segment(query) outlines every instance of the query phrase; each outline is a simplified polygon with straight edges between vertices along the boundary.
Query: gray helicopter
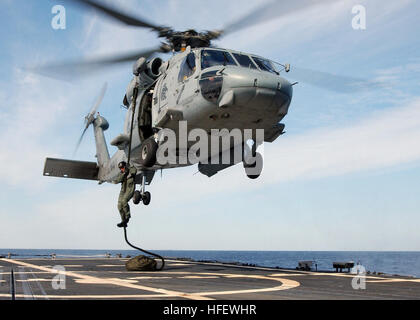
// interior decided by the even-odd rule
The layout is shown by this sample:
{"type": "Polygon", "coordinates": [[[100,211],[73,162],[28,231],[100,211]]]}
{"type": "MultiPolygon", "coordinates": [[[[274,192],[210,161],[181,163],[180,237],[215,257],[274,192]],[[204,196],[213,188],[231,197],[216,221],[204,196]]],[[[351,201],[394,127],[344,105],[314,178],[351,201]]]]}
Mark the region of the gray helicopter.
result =
{"type": "MultiPolygon", "coordinates": [[[[292,11],[317,5],[319,1],[304,1],[299,5],[289,5],[288,9],[267,17],[274,5],[279,6],[277,1],[267,4],[222,30],[199,32],[192,30],[180,32],[133,17],[93,0],[67,0],[73,3],[93,8],[110,17],[128,25],[151,29],[166,40],[160,47],[120,56],[96,59],[83,62],[58,64],[40,68],[35,71],[47,74],[63,74],[63,70],[82,73],[115,63],[134,61],[132,79],[123,98],[123,103],[127,110],[123,131],[109,143],[119,149],[111,158],[103,132],[109,128],[107,120],[96,112],[105,94],[105,85],[97,101],[85,119],[85,128],[77,146],[79,145],[88,127],[93,125],[97,162],[88,162],[47,158],[44,169],[45,176],[93,180],[112,183],[119,174],[118,163],[125,161],[137,168],[136,184],[141,188],[134,193],[133,201],[136,205],[142,201],[147,206],[152,197],[144,188],[152,182],[155,171],[197,164],[199,172],[210,177],[227,168],[242,162],[247,176],[252,179],[259,178],[263,167],[263,157],[256,149],[264,142],[273,142],[284,133],[285,125],[281,122],[287,114],[292,99],[294,83],[289,82],[281,75],[290,71],[290,64],[280,64],[260,56],[232,50],[212,47],[212,41],[231,33],[292,11]],[[176,160],[164,162],[159,161],[159,151],[171,134],[178,137],[183,129],[181,123],[187,124],[184,132],[187,136],[194,130],[201,129],[209,138],[204,144],[209,146],[213,130],[239,131],[245,138],[245,130],[249,131],[248,139],[236,140],[215,148],[209,148],[210,152],[195,152],[196,141],[177,141],[165,150],[176,160]],[[152,56],[157,53],[173,53],[171,57],[166,61],[152,56]],[[221,158],[224,154],[232,155],[227,162],[213,161],[214,157],[221,158]],[[187,157],[194,150],[194,160],[187,157]],[[263,132],[263,137],[257,137],[257,132],[263,132]]],[[[316,78],[315,83],[329,84],[316,78]]],[[[325,78],[328,74],[316,73],[325,78]]],[[[349,78],[347,82],[355,82],[349,78]]]]}

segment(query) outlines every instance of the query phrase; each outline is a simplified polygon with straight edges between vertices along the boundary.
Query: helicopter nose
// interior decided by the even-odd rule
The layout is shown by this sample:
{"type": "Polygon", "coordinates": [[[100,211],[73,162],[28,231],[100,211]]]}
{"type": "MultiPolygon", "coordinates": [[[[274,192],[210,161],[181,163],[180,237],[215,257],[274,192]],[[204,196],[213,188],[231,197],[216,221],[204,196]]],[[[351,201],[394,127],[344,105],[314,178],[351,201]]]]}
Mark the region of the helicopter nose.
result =
{"type": "Polygon", "coordinates": [[[291,83],[287,80],[283,78],[281,78],[280,88],[278,90],[283,94],[289,98],[289,100],[291,100],[293,95],[293,87],[291,83]]]}
{"type": "Polygon", "coordinates": [[[219,100],[219,107],[227,107],[234,105],[245,107],[249,105],[256,106],[260,106],[263,108],[278,109],[280,113],[287,112],[287,109],[290,104],[293,94],[293,88],[290,82],[278,75],[266,72],[237,69],[224,72],[223,81],[223,88],[221,96],[219,100]]]}

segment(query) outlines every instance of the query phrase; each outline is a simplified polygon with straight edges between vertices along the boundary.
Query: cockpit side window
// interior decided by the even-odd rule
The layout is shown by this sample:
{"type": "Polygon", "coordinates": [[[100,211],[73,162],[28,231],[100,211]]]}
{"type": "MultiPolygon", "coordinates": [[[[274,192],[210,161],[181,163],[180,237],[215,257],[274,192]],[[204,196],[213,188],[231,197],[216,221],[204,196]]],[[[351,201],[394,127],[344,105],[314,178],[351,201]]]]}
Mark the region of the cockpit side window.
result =
{"type": "Polygon", "coordinates": [[[252,58],[261,70],[270,72],[279,75],[279,73],[271,62],[268,60],[256,57],[253,56],[252,58]]]}
{"type": "Polygon", "coordinates": [[[203,70],[210,67],[220,65],[226,66],[227,65],[236,65],[236,64],[229,52],[218,50],[203,50],[201,53],[201,69],[203,70]]]}
{"type": "Polygon", "coordinates": [[[234,56],[241,66],[248,68],[254,69],[258,69],[257,68],[248,55],[238,54],[234,53],[234,56]]]}
{"type": "Polygon", "coordinates": [[[194,74],[196,70],[196,60],[195,54],[192,52],[187,55],[187,56],[182,63],[180,69],[178,80],[180,82],[184,81],[194,74]]]}

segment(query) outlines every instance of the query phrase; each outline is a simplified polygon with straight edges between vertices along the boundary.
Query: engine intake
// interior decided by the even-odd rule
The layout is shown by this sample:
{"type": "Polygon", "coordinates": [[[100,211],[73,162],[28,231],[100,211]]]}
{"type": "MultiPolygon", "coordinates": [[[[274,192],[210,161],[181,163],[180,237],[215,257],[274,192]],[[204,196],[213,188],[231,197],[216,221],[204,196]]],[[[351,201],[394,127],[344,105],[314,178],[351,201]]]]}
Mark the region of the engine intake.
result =
{"type": "Polygon", "coordinates": [[[148,76],[154,79],[156,79],[160,74],[160,68],[163,63],[163,60],[160,58],[154,58],[147,63],[147,66],[145,72],[148,76]]]}
{"type": "Polygon", "coordinates": [[[127,88],[126,93],[124,97],[123,104],[128,108],[132,100],[134,88],[137,84],[141,88],[147,87],[153,83],[155,79],[157,79],[160,74],[160,69],[163,64],[163,60],[160,58],[155,58],[149,61],[148,61],[143,57],[139,58],[133,66],[133,73],[135,77],[132,79],[127,88]]]}

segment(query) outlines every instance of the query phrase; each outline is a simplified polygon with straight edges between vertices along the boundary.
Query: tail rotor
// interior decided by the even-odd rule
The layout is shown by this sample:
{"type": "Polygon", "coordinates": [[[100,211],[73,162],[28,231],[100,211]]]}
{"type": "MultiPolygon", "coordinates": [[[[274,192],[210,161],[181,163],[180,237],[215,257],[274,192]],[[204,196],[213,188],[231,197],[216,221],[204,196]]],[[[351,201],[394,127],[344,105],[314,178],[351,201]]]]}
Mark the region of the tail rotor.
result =
{"type": "Polygon", "coordinates": [[[85,118],[85,127],[80,138],[79,139],[75,149],[73,153],[73,157],[75,155],[79,147],[88,128],[95,120],[95,115],[105,95],[107,88],[107,83],[104,83],[100,93],[97,98],[93,106],[90,111],[85,118]]]}

